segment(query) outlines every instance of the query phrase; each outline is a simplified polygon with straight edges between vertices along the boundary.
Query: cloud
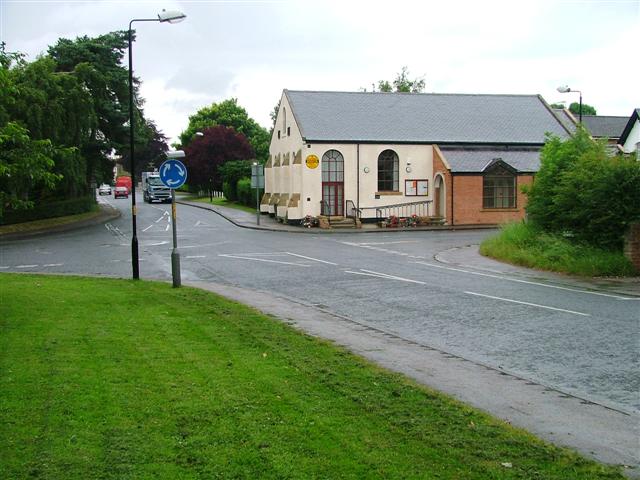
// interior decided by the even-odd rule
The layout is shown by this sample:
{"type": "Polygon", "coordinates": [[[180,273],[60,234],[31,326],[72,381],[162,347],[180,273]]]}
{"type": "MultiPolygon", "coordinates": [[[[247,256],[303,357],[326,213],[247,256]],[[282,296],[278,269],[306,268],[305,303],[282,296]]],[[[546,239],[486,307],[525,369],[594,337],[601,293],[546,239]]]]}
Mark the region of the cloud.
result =
{"type": "MultiPolygon", "coordinates": [[[[602,1],[502,0],[435,2],[364,0],[334,1],[169,1],[162,7],[184,11],[188,18],[178,25],[134,23],[137,33],[134,49],[134,72],[142,81],[142,93],[146,100],[145,111],[167,135],[174,138],[186,127],[189,115],[206,105],[234,96],[262,126],[270,127],[269,114],[280,97],[282,89],[353,90],[368,88],[382,79],[392,80],[404,65],[413,77],[425,76],[427,91],[471,93],[540,93],[550,102],[564,99],[574,101],[571,95],[559,95],[554,89],[561,83],[583,90],[584,101],[597,107],[599,113],[627,115],[640,104],[639,91],[636,86],[640,64],[632,59],[637,40],[640,2],[636,0],[602,1]]],[[[74,1],[22,2],[6,0],[0,4],[0,35],[10,49],[36,55],[62,36],[95,35],[126,29],[131,18],[154,18],[156,5],[149,1],[74,1]]]]}

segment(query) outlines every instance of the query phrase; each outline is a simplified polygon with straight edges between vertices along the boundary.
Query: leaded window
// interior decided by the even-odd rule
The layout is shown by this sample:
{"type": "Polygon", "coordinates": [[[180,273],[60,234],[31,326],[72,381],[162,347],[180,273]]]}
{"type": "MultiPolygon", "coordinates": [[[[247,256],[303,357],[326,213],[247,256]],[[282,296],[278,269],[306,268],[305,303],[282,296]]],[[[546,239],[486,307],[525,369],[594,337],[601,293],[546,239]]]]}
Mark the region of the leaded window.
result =
{"type": "Polygon", "coordinates": [[[484,174],[483,179],[483,208],[487,209],[516,208],[516,177],[515,173],[506,168],[502,165],[496,165],[484,174]]]}
{"type": "Polygon", "coordinates": [[[329,150],[322,156],[322,182],[343,182],[344,176],[344,160],[342,154],[336,150],[329,150]]]}
{"type": "Polygon", "coordinates": [[[378,156],[378,191],[391,191],[395,192],[399,191],[399,162],[398,155],[392,150],[385,150],[378,156]]]}

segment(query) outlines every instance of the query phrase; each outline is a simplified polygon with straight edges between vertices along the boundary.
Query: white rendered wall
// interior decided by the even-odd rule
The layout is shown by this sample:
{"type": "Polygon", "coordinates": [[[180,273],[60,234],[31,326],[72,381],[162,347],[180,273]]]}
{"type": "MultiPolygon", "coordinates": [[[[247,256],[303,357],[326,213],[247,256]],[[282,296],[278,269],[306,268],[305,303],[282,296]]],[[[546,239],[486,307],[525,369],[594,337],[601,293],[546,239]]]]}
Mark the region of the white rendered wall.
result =
{"type": "Polygon", "coordinates": [[[640,141],[640,122],[636,121],[630,132],[624,145],[623,144],[623,149],[625,153],[631,153],[637,150],[637,145],[640,141]]]}

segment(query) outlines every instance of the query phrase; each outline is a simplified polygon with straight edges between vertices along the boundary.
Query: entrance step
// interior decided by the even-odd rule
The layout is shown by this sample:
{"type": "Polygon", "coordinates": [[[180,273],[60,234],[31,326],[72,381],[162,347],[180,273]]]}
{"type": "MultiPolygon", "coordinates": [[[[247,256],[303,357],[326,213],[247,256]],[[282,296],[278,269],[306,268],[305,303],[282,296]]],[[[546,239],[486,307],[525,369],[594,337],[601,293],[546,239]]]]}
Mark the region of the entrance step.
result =
{"type": "Polygon", "coordinates": [[[320,228],[343,229],[353,229],[358,228],[356,221],[352,218],[347,218],[340,216],[333,216],[329,217],[325,216],[319,216],[319,224],[320,228]]]}

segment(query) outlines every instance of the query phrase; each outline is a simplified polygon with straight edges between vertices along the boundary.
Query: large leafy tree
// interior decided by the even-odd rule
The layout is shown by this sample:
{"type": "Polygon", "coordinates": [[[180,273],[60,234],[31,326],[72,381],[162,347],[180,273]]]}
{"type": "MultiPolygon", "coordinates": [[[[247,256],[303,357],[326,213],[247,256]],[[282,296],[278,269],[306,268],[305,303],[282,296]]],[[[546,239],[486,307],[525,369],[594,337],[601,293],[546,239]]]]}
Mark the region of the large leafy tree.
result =
{"type": "Polygon", "coordinates": [[[408,69],[405,65],[395,78],[391,83],[387,80],[380,80],[378,83],[378,87],[381,92],[391,92],[420,93],[424,91],[425,85],[424,77],[419,77],[414,79],[410,79],[408,69]]]}
{"type": "MultiPolygon", "coordinates": [[[[582,103],[582,115],[597,115],[597,112],[594,106],[582,103]]],[[[574,102],[570,104],[568,110],[575,115],[580,115],[580,106],[579,102],[574,102]]],[[[561,103],[553,103],[549,106],[555,109],[564,109],[565,105],[561,103]]]]}
{"type": "Polygon", "coordinates": [[[236,132],[234,128],[219,125],[202,130],[203,136],[195,138],[185,149],[185,161],[189,174],[189,184],[193,187],[208,187],[212,182],[215,189],[221,190],[223,181],[219,169],[224,163],[237,160],[248,160],[254,158],[255,152],[243,133],[236,132]]]}
{"type": "Polygon", "coordinates": [[[57,145],[82,147],[89,139],[92,130],[96,125],[96,116],[93,108],[94,102],[83,81],[72,72],[58,72],[56,62],[51,57],[42,57],[33,62],[21,64],[11,71],[16,92],[13,102],[9,107],[11,118],[24,124],[29,130],[31,137],[35,139],[48,139],[57,145]]]}
{"type": "Polygon", "coordinates": [[[7,207],[16,210],[29,208],[33,206],[33,194],[42,188],[53,189],[62,176],[54,172],[54,155],[64,155],[74,153],[69,149],[59,149],[53,146],[49,140],[34,140],[30,138],[27,130],[16,122],[9,122],[0,128],[0,218],[7,207]]]}
{"type": "MultiPolygon", "coordinates": [[[[86,140],[81,146],[81,151],[87,161],[87,176],[89,181],[112,168],[108,155],[113,151],[121,153],[127,150],[129,134],[128,124],[129,112],[129,97],[128,70],[121,64],[128,46],[128,31],[116,31],[93,38],[85,36],[73,40],[61,39],[48,50],[48,54],[55,62],[57,72],[70,74],[80,79],[92,98],[95,121],[86,140]]],[[[145,136],[146,122],[144,121],[142,108],[143,102],[139,95],[139,81],[134,77],[134,113],[141,138],[145,136]]]]}
{"type": "MultiPolygon", "coordinates": [[[[597,115],[597,112],[594,106],[582,103],[582,115],[597,115]]],[[[576,115],[580,115],[580,106],[579,102],[572,102],[569,107],[569,111],[576,115]]]]}
{"type": "Polygon", "coordinates": [[[194,139],[196,132],[203,132],[208,127],[219,125],[233,128],[236,132],[244,134],[251,145],[255,153],[255,157],[258,161],[263,162],[268,158],[269,153],[270,133],[250,117],[245,109],[238,104],[237,99],[233,98],[200,109],[197,113],[189,117],[189,125],[182,133],[179,138],[182,146],[186,148],[194,139]]]}
{"type": "Polygon", "coordinates": [[[541,155],[541,167],[532,186],[524,189],[528,196],[527,211],[529,219],[532,223],[550,232],[568,234],[579,241],[611,249],[621,249],[624,234],[631,223],[640,221],[640,163],[634,159],[620,156],[610,157],[607,153],[604,142],[594,141],[583,127],[579,127],[571,138],[564,140],[554,136],[548,138],[541,155]]]}
{"type": "MultiPolygon", "coordinates": [[[[154,122],[150,120],[146,120],[144,127],[136,136],[135,156],[136,160],[136,178],[140,178],[141,171],[152,171],[159,166],[166,158],[166,153],[168,150],[167,137],[159,130],[154,122]]],[[[125,170],[130,172],[131,168],[130,153],[129,148],[125,148],[120,162],[125,170]]]]}

